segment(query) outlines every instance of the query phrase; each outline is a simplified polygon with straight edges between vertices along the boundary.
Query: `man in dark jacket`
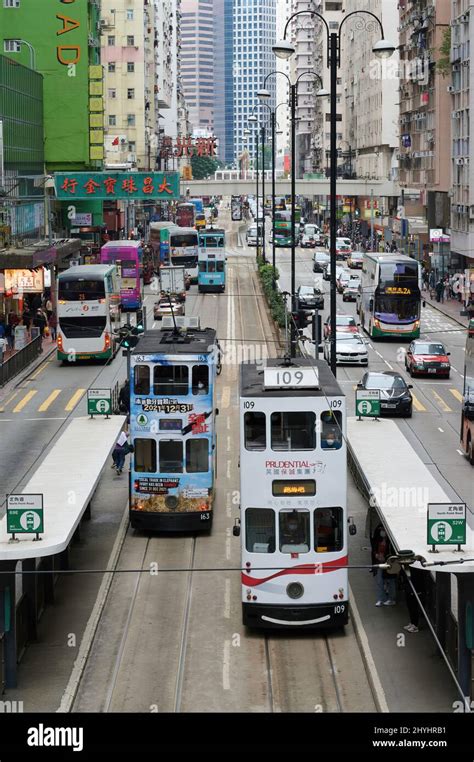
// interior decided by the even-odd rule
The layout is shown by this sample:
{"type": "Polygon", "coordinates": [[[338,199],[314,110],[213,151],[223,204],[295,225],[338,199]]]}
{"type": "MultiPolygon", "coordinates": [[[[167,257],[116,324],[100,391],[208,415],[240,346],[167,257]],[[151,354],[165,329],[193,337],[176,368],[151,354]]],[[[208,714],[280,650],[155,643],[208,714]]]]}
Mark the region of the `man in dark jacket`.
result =
{"type": "Polygon", "coordinates": [[[42,338],[46,324],[46,319],[41,309],[39,307],[36,312],[35,316],[33,320],[33,326],[40,328],[40,335],[42,338]]]}

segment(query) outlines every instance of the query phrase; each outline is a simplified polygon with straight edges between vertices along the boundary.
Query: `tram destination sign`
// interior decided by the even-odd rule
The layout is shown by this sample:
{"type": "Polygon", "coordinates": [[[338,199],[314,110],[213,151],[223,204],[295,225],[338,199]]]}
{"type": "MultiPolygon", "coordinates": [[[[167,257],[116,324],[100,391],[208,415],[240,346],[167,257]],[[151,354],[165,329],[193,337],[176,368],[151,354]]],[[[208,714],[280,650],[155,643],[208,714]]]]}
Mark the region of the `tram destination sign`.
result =
{"type": "Polygon", "coordinates": [[[36,534],[36,540],[40,539],[38,534],[44,532],[43,511],[43,494],[26,494],[20,493],[7,495],[7,533],[13,535],[12,540],[18,542],[15,537],[15,534],[36,534]]]}
{"type": "Polygon", "coordinates": [[[380,416],[380,390],[356,390],[356,414],[359,418],[360,421],[362,417],[371,417],[375,418],[380,416]]]}
{"type": "Polygon", "coordinates": [[[319,373],[317,367],[307,367],[303,368],[287,367],[268,367],[264,368],[264,389],[303,389],[310,388],[319,389],[319,373]]]}
{"type": "Polygon", "coordinates": [[[466,543],[466,503],[428,503],[427,520],[427,543],[432,546],[439,545],[461,545],[466,543]]]}

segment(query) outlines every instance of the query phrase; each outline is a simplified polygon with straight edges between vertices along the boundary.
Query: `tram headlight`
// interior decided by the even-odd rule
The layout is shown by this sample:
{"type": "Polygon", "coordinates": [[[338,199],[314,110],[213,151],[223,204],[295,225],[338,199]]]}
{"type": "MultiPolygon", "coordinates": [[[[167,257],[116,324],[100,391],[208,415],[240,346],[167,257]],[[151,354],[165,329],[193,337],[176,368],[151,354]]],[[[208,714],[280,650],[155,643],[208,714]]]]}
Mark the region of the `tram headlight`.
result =
{"type": "Polygon", "coordinates": [[[175,495],[167,495],[164,502],[167,509],[174,510],[178,507],[178,501],[179,503],[178,497],[175,495]]]}
{"type": "Polygon", "coordinates": [[[292,582],[287,586],[286,591],[289,598],[294,599],[298,599],[302,597],[304,593],[304,589],[303,585],[299,582],[292,582]]]}

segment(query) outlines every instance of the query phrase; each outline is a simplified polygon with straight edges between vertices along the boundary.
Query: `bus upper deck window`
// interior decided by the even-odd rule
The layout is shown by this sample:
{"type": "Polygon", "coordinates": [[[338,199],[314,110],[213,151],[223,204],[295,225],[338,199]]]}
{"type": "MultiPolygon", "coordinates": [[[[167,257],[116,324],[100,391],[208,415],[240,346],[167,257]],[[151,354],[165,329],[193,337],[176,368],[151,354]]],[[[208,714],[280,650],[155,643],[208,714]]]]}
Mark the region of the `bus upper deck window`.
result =
{"type": "Polygon", "coordinates": [[[246,450],[264,450],[266,447],[266,418],[265,413],[259,412],[246,412],[244,416],[245,446],[246,450]]]}
{"type": "Polygon", "coordinates": [[[157,365],[154,369],[154,387],[153,392],[155,396],[180,395],[187,395],[189,392],[189,375],[187,366],[163,365],[157,365]]]}
{"type": "Polygon", "coordinates": [[[325,450],[336,450],[341,448],[342,444],[342,416],[340,411],[324,411],[321,415],[321,447],[325,450]]]}
{"type": "Polygon", "coordinates": [[[315,449],[316,445],[315,428],[315,414],[311,412],[299,411],[292,411],[288,412],[276,412],[271,414],[271,445],[272,449],[278,451],[301,450],[308,450],[315,449]]]}
{"type": "Polygon", "coordinates": [[[192,395],[205,395],[209,393],[209,367],[206,365],[194,365],[192,369],[192,395]]]}
{"type": "Polygon", "coordinates": [[[143,365],[138,365],[134,367],[134,390],[135,394],[146,395],[150,394],[150,370],[149,366],[143,365]]]}

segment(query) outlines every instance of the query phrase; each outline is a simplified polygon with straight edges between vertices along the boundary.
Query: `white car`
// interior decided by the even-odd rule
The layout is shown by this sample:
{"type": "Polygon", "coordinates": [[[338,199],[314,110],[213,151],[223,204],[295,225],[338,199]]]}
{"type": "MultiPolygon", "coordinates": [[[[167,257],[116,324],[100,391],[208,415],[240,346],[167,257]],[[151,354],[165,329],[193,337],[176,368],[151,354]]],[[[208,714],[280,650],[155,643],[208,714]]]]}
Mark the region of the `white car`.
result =
{"type": "MultiPolygon", "coordinates": [[[[368,352],[366,342],[360,334],[336,332],[336,365],[346,365],[368,366],[368,352]]],[[[329,365],[331,354],[330,336],[324,341],[324,357],[329,365]]]]}

